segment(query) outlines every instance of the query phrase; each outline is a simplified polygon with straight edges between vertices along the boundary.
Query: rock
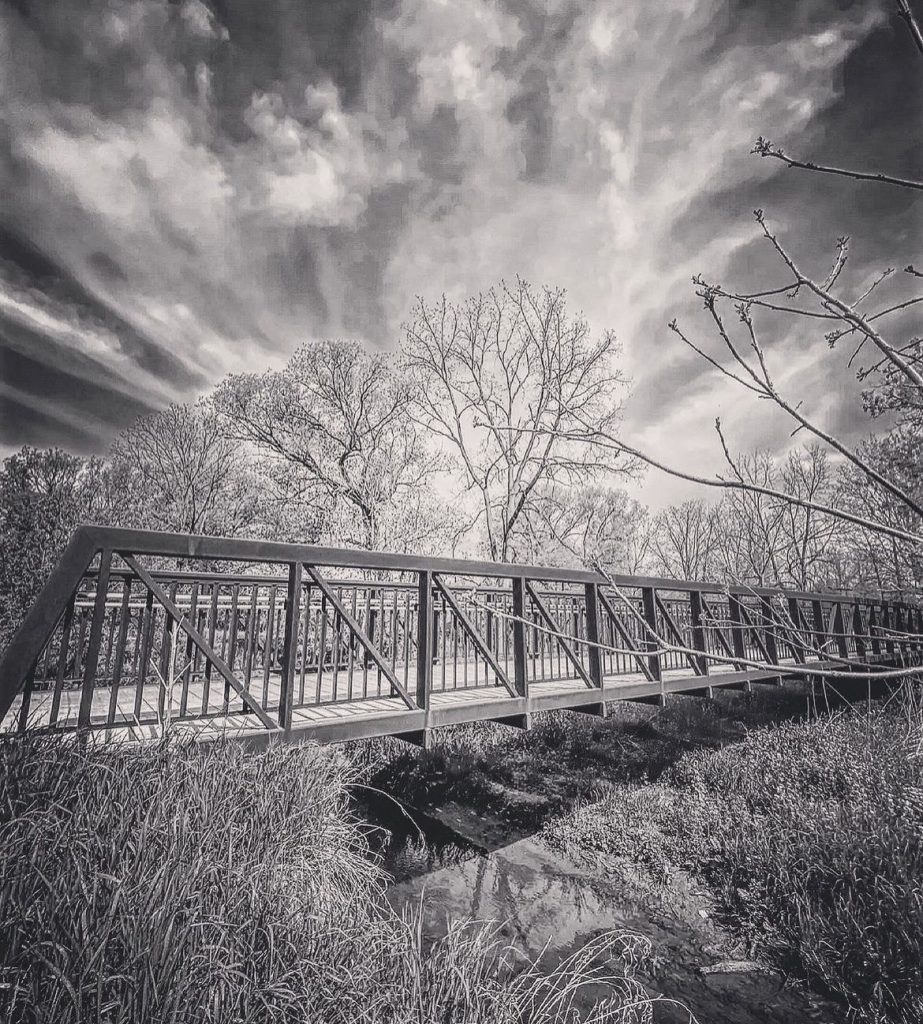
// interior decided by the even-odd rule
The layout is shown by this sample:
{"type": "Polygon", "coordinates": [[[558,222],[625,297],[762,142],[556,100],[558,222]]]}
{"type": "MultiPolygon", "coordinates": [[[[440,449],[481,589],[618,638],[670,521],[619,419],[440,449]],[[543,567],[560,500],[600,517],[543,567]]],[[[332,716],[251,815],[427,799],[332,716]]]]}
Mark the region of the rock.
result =
{"type": "Polygon", "coordinates": [[[699,972],[704,975],[717,974],[758,973],[773,973],[770,969],[753,960],[739,959],[728,959],[709,966],[700,967],[699,972]]]}

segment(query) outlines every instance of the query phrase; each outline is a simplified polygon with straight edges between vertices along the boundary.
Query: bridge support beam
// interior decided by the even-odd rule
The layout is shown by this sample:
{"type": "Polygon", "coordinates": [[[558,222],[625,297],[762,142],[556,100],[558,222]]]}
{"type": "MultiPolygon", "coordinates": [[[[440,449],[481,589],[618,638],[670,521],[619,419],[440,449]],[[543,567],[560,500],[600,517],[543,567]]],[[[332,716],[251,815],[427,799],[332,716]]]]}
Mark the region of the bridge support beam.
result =
{"type": "Polygon", "coordinates": [[[489,720],[526,731],[530,731],[532,727],[532,717],[531,713],[527,713],[520,715],[515,715],[496,718],[489,720]]]}

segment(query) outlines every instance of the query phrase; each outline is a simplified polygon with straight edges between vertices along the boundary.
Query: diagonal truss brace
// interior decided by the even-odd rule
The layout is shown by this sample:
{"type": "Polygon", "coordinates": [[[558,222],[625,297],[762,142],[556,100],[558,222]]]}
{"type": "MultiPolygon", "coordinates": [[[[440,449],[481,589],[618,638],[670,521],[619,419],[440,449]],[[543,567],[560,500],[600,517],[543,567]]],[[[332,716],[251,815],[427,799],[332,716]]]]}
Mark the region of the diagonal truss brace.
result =
{"type": "Polygon", "coordinates": [[[622,641],[633,654],[637,661],[639,669],[648,680],[652,682],[656,681],[648,665],[648,653],[639,649],[636,640],[627,629],[617,614],[613,606],[600,587],[597,592],[600,603],[610,619],[612,624],[622,641]]]}
{"type": "Polygon", "coordinates": [[[396,676],[371,639],[337,596],[317,569],[305,562],[303,567],[325,597],[330,603],[387,679],[393,689],[411,710],[417,710],[418,706],[398,680],[396,676]]]}
{"type": "MultiPolygon", "coordinates": [[[[658,595],[655,596],[656,605],[662,617],[675,637],[679,646],[684,648],[689,645],[686,637],[684,637],[673,617],[664,603],[658,595]]],[[[698,673],[702,673],[702,668],[705,662],[704,653],[701,657],[703,662],[700,665],[698,659],[687,651],[682,652],[686,660],[694,672],[698,673]]]]}
{"type": "Polygon", "coordinates": [[[433,573],[433,582],[442,595],[444,599],[473,642],[476,648],[494,672],[496,677],[514,698],[519,696],[506,674],[499,664],[488,644],[484,643],[466,614],[457,602],[443,581],[438,573],[433,573]]]}
{"type": "MultiPolygon", "coordinates": [[[[735,654],[732,645],[728,640],[719,624],[719,620],[710,606],[706,601],[704,595],[700,595],[701,608],[705,618],[710,621],[713,633],[722,649],[728,657],[734,658],[735,654]]],[[[741,668],[741,663],[736,663],[736,667],[741,668]]]]}
{"type": "Polygon", "coordinates": [[[138,562],[132,555],[123,552],[119,552],[121,558],[138,577],[195,645],[255,715],[265,727],[275,731],[281,727],[270,717],[252,694],[236,677],[227,664],[195,627],[164,590],[138,562]]]}
{"type": "Polygon", "coordinates": [[[565,639],[566,633],[554,619],[531,583],[526,580],[525,587],[540,616],[544,621],[547,627],[556,633],[555,639],[559,644],[573,667],[579,676],[590,689],[598,690],[599,688],[590,677],[576,653],[565,639]]]}

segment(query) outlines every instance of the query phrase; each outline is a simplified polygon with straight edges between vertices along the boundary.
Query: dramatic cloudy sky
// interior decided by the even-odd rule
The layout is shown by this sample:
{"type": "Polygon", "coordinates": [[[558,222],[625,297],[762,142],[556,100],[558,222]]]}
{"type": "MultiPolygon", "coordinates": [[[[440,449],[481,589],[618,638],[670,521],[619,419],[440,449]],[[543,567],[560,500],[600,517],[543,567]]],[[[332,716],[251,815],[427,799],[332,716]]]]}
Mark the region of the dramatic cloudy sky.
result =
{"type": "MultiPolygon", "coordinates": [[[[747,155],[758,133],[808,157],[919,175],[920,62],[888,0],[663,0],[411,0],[382,4],[340,0],[4,0],[0,19],[0,448],[58,443],[80,452],[103,451],[114,434],[136,415],[174,400],[192,398],[227,372],[279,365],[298,342],[327,335],[361,337],[371,346],[393,346],[415,295],[463,297],[513,275],[565,288],[596,330],[615,329],[635,384],[625,417],[624,435],[686,467],[717,467],[713,417],[720,412],[736,445],[784,445],[789,431],[766,421],[677,343],[664,326],[674,314],[703,339],[705,327],[689,284],[697,270],[725,282],[759,280],[766,265],[750,210],[762,206],[806,259],[820,257],[840,233],[854,236],[854,283],[881,266],[919,262],[920,219],[901,192],[828,181],[747,155]]],[[[827,424],[854,436],[868,429],[851,384],[817,331],[776,335],[772,353],[780,381],[827,424]]],[[[682,493],[667,481],[650,478],[645,492],[655,503],[682,493]]]]}

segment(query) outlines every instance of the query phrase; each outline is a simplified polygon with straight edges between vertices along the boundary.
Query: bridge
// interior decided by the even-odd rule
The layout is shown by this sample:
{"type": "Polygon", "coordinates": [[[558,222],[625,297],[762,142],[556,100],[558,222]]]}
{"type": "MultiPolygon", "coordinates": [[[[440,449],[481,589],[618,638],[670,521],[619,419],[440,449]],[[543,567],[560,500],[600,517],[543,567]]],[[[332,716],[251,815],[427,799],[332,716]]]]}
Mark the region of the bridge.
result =
{"type": "Polygon", "coordinates": [[[0,661],[0,733],[35,729],[98,734],[107,739],[150,739],[168,731],[208,739],[227,735],[259,742],[276,737],[329,741],[392,735],[424,743],[434,727],[489,720],[528,728],[534,713],[558,708],[604,715],[607,702],[627,700],[665,703],[671,694],[710,694],[718,687],[748,688],[754,683],[919,664],[923,650],[923,612],[912,604],[867,594],[815,593],[608,574],[599,572],[84,526],[75,534],[0,661]]]}

